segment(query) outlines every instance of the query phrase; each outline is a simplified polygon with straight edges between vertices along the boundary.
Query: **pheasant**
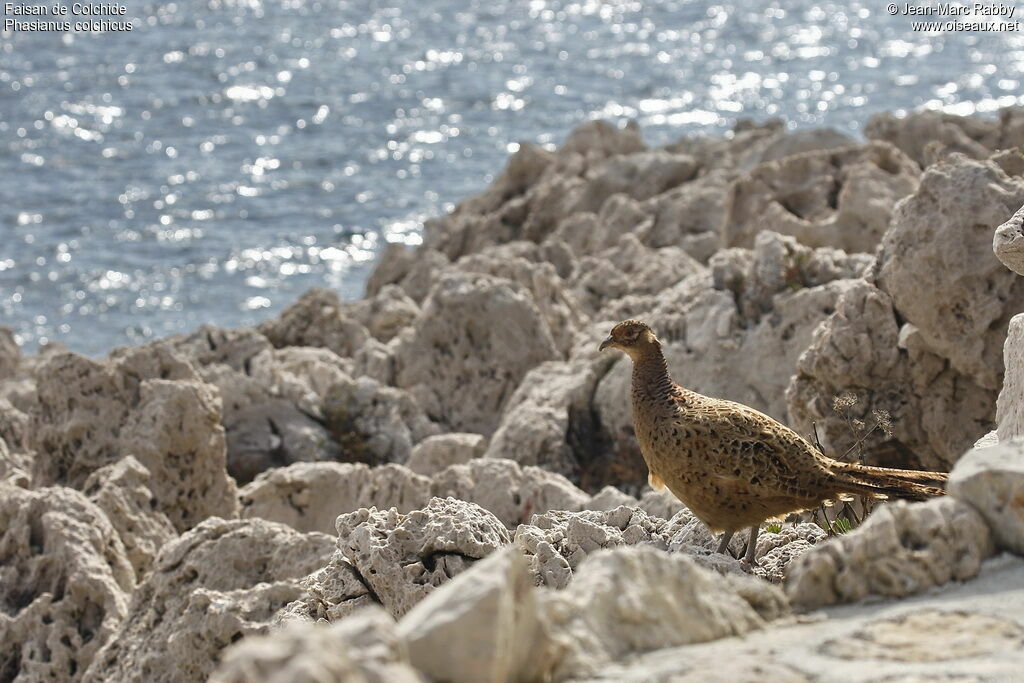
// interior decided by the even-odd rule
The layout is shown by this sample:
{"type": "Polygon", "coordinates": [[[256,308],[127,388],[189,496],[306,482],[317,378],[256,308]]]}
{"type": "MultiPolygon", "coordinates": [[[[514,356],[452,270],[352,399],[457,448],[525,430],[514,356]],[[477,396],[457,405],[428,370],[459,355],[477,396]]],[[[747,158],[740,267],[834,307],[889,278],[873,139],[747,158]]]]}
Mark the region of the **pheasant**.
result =
{"type": "Polygon", "coordinates": [[[943,494],[948,474],[876,467],[838,461],[825,456],[800,435],[774,419],[743,404],[705,396],[678,385],[671,379],[659,340],[647,324],[632,319],[615,325],[599,349],[616,348],[632,358],[632,411],[636,437],[649,471],[649,482],[654,489],[667,488],[714,532],[724,532],[717,552],[724,553],[735,531],[751,528],[744,559],[752,565],[759,526],[764,520],[800,510],[816,508],[825,501],[847,494],[920,500],[943,494]]]}

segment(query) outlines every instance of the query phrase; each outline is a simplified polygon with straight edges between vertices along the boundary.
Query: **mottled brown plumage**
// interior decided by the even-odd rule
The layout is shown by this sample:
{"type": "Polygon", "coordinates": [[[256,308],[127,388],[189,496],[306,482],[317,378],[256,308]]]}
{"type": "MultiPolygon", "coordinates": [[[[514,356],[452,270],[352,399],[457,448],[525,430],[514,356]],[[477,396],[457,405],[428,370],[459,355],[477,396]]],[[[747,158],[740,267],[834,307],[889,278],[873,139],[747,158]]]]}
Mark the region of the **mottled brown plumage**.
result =
{"type": "Polygon", "coordinates": [[[671,380],[660,344],[650,327],[640,321],[627,321],[617,324],[600,347],[620,349],[632,358],[632,406],[635,431],[653,488],[666,487],[714,531],[725,531],[721,551],[736,530],[752,527],[746,558],[752,561],[757,528],[766,519],[817,506],[844,494],[922,499],[943,494],[946,474],[874,467],[837,461],[825,456],[800,435],[765,414],[735,402],[712,398],[686,389],[671,380]]]}

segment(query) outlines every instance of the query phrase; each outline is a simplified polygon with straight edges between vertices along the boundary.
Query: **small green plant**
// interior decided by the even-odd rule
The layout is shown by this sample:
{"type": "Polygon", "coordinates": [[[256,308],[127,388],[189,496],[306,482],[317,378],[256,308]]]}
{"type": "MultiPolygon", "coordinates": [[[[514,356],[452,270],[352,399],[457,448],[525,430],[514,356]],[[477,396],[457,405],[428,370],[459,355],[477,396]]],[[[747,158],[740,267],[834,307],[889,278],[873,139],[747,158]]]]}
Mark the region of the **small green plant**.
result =
{"type": "Polygon", "coordinates": [[[765,533],[771,533],[775,534],[780,533],[782,529],[782,525],[779,523],[771,523],[765,526],[765,533]]]}
{"type": "Polygon", "coordinates": [[[851,521],[845,517],[839,517],[832,524],[833,531],[837,534],[844,534],[850,531],[852,527],[851,521]]]}

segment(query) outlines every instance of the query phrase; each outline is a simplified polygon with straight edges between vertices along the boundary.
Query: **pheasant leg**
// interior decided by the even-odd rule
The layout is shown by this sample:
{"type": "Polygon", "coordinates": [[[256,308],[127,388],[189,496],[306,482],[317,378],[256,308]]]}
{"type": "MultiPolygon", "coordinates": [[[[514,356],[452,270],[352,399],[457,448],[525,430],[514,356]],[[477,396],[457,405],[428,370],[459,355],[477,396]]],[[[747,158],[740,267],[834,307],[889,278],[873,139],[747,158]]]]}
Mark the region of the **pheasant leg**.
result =
{"type": "Polygon", "coordinates": [[[744,559],[750,565],[754,565],[755,563],[756,542],[759,531],[759,525],[753,525],[750,530],[749,538],[744,559]]]}
{"type": "Polygon", "coordinates": [[[723,554],[732,554],[728,553],[728,546],[734,533],[735,532],[730,531],[726,531],[728,532],[723,532],[720,544],[717,550],[718,553],[723,554]]]}

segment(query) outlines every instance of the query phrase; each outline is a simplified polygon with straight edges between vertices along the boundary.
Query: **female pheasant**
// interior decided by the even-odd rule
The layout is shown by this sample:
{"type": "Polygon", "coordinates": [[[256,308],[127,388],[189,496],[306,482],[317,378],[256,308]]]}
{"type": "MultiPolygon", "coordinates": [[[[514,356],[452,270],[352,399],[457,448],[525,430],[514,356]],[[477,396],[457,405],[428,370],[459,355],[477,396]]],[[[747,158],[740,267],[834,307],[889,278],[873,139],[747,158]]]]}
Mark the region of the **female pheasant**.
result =
{"type": "Polygon", "coordinates": [[[742,528],[751,527],[745,559],[752,564],[759,524],[770,518],[817,506],[842,494],[894,497],[918,500],[943,494],[947,475],[943,473],[883,468],[843,462],[828,458],[793,430],[761,412],[735,402],[708,397],[681,387],[670,378],[659,340],[647,324],[633,319],[617,324],[599,347],[620,349],[632,359],[632,410],[636,437],[649,470],[649,481],[656,490],[666,487],[714,532],[724,532],[718,551],[724,553],[733,534],[742,528]]]}

